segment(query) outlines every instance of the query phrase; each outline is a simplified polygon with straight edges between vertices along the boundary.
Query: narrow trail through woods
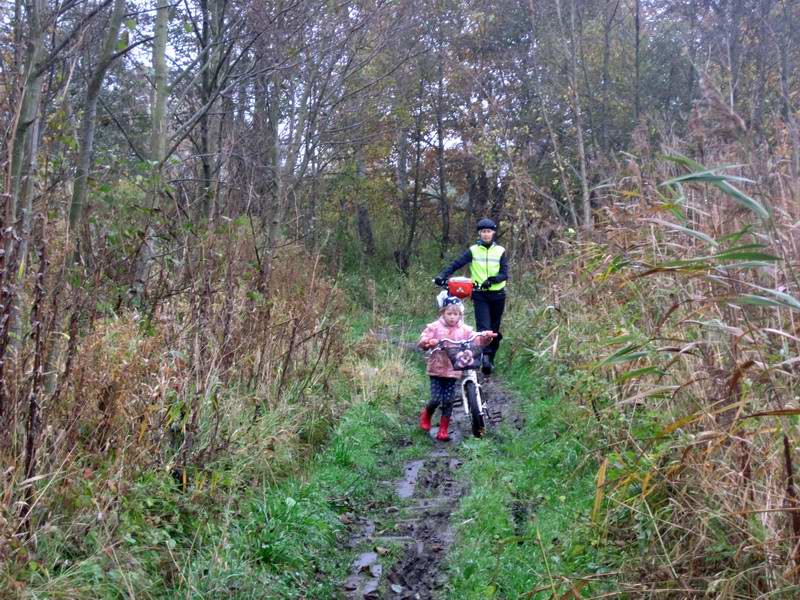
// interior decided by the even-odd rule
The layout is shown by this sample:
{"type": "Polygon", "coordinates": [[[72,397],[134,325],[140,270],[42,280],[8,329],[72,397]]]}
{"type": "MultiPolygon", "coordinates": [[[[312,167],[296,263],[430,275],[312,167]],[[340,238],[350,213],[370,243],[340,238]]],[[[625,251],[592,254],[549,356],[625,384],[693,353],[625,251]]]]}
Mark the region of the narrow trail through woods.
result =
{"type": "MultiPolygon", "coordinates": [[[[435,441],[436,427],[431,429],[425,456],[405,463],[402,477],[386,484],[393,486],[397,499],[396,506],[352,516],[348,548],[360,551],[344,584],[343,594],[348,600],[405,599],[425,600],[439,597],[447,582],[446,564],[449,551],[455,539],[450,519],[467,490],[458,472],[465,459],[463,440],[471,436],[469,419],[458,402],[455,406],[450,429],[450,441],[444,443],[435,441]]],[[[519,429],[522,424],[517,398],[494,379],[483,384],[490,426],[482,443],[492,443],[492,430],[503,422],[519,429]]],[[[401,446],[413,444],[410,437],[400,441],[401,446]]]]}

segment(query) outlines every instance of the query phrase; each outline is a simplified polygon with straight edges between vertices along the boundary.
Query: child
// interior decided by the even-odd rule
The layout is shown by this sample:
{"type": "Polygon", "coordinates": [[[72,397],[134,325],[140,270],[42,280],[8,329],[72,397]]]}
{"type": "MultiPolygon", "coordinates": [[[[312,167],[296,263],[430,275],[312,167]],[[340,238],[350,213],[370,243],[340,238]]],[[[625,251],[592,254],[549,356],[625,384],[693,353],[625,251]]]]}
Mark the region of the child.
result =
{"type": "MultiPolygon", "coordinates": [[[[431,429],[431,418],[437,407],[441,406],[441,417],[436,439],[440,441],[449,441],[448,429],[452,411],[452,402],[457,382],[462,376],[461,372],[454,369],[446,351],[436,351],[429,356],[427,370],[430,379],[431,399],[420,413],[420,427],[427,432],[431,429]]],[[[418,347],[424,350],[433,348],[444,338],[456,341],[467,339],[473,334],[472,328],[463,323],[464,306],[459,298],[447,296],[440,301],[440,315],[437,320],[427,325],[420,336],[418,347]]],[[[490,343],[496,334],[490,331],[484,331],[475,340],[476,345],[484,346],[490,343]]]]}

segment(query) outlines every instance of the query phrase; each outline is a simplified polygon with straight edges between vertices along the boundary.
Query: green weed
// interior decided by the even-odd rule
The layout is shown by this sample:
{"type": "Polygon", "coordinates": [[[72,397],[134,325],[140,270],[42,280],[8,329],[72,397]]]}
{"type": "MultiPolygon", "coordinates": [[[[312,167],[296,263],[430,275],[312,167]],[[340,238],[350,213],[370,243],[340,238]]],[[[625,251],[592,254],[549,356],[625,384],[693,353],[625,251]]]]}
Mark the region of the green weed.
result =
{"type": "MultiPolygon", "coordinates": [[[[469,484],[470,493],[463,499],[454,520],[458,537],[449,563],[450,577],[449,597],[474,599],[560,596],[571,588],[598,591],[611,589],[605,577],[621,559],[618,554],[603,547],[599,530],[591,524],[597,466],[585,447],[598,441],[592,429],[591,411],[567,401],[561,394],[548,391],[529,360],[515,359],[507,372],[509,385],[524,398],[520,406],[526,421],[521,431],[513,431],[506,426],[488,440],[470,440],[465,445],[468,455],[462,475],[469,484]]],[[[561,373],[559,384],[566,387],[568,376],[561,373]]]]}

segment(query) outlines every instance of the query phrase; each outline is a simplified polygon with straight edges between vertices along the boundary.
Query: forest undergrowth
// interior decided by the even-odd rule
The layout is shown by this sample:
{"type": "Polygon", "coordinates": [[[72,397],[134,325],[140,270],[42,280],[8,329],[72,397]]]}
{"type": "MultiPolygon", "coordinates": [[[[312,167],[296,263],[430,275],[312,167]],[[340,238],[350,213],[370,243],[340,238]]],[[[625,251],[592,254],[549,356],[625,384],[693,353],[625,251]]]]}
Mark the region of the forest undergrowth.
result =
{"type": "MultiPolygon", "coordinates": [[[[750,195],[754,183],[725,169],[708,170],[678,155],[645,168],[632,162],[604,211],[606,222],[589,238],[564,242],[562,252],[533,264],[516,264],[501,364],[511,386],[525,395],[526,427],[522,434],[468,447],[470,491],[454,520],[463,541],[449,561],[453,592],[467,597],[615,593],[642,596],[792,597],[797,592],[794,459],[799,409],[793,379],[799,338],[794,320],[797,258],[796,216],[791,207],[750,195]]],[[[390,447],[416,397],[400,391],[402,380],[418,381],[404,358],[361,337],[369,327],[420,324],[432,314],[424,261],[405,279],[357,270],[333,281],[316,258],[289,248],[293,261],[312,277],[300,278],[277,263],[271,296],[254,291],[247,278],[248,249],[222,230],[202,256],[218,266],[204,269],[218,279],[191,280],[195,292],[162,299],[149,314],[135,309],[116,311],[100,301],[82,305],[80,345],[66,345],[66,386],[57,390],[60,402],[43,403],[38,476],[25,480],[23,464],[4,473],[3,555],[3,584],[20,597],[40,598],[252,596],[267,584],[289,596],[325,597],[346,572],[348,559],[332,550],[343,529],[339,517],[362,498],[388,503],[374,477],[401,464],[376,464],[376,447],[390,447]]],[[[23,459],[24,426],[14,428],[21,435],[4,448],[9,461],[23,459]]],[[[21,366],[15,380],[23,391],[32,385],[21,366]]]]}
{"type": "MultiPolygon", "coordinates": [[[[499,421],[482,440],[468,436],[446,447],[462,464],[455,473],[440,473],[433,477],[456,476],[463,485],[457,508],[449,518],[456,537],[444,560],[448,582],[442,591],[425,590],[436,598],[559,598],[574,593],[588,597],[615,591],[628,550],[610,543],[592,518],[595,496],[596,450],[604,445],[590,406],[573,402],[566,392],[582,382],[582,374],[566,367],[549,354],[534,355],[528,345],[547,334],[530,315],[538,309],[537,290],[530,286],[531,277],[525,284],[517,279],[504,330],[506,337],[488,402],[508,402],[509,422],[499,421]]],[[[413,343],[424,323],[435,315],[433,296],[436,290],[428,284],[433,267],[419,264],[407,278],[366,277],[365,299],[372,296],[376,310],[369,321],[388,332],[395,342],[413,343]],[[399,285],[408,289],[400,298],[393,292],[399,285]]],[[[427,394],[422,384],[401,394],[405,398],[399,408],[412,442],[409,447],[394,448],[394,453],[435,452],[438,444],[416,429],[416,414],[427,394]]],[[[411,359],[416,376],[406,373],[413,381],[422,380],[423,362],[420,357],[411,359]]],[[[473,313],[469,305],[464,320],[473,325],[473,313]]],[[[391,555],[381,560],[384,569],[390,569],[391,555]]]]}

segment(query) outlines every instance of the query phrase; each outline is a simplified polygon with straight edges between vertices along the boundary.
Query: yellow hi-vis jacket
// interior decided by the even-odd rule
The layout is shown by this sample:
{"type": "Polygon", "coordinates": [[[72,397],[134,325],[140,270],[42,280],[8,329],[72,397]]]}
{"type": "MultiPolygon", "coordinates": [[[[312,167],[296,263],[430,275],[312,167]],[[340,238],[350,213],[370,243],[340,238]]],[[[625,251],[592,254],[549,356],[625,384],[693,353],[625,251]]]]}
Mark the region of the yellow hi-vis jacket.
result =
{"type": "MultiPolygon", "coordinates": [[[[469,250],[471,255],[470,269],[471,279],[475,282],[478,287],[489,277],[497,276],[500,272],[501,264],[501,260],[505,252],[505,248],[493,242],[491,246],[487,247],[481,244],[475,244],[471,246],[469,250]]],[[[489,291],[497,291],[503,289],[506,285],[506,280],[493,284],[489,287],[489,291]]]]}

